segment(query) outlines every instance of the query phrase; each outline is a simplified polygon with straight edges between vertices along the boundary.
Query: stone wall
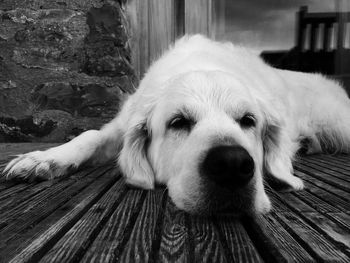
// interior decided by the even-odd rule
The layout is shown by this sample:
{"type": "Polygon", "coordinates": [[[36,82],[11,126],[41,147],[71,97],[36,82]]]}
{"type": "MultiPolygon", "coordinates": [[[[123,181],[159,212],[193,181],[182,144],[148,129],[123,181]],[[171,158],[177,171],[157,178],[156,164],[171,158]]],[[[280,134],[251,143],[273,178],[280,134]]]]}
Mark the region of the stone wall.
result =
{"type": "Polygon", "coordinates": [[[135,76],[131,64],[129,39],[130,33],[123,1],[93,0],[0,0],[0,141],[63,141],[68,140],[87,129],[98,128],[112,118],[119,109],[121,101],[126,94],[134,91],[135,76]]]}

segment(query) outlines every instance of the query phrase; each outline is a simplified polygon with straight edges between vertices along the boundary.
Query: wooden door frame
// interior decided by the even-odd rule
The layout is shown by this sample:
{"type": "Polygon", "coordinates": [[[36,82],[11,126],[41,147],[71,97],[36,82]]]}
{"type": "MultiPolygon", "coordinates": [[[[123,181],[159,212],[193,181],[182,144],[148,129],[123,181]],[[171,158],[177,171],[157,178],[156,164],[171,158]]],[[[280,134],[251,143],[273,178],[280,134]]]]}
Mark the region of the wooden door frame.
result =
{"type": "Polygon", "coordinates": [[[127,11],[132,34],[131,44],[132,50],[132,60],[136,75],[140,80],[151,63],[156,59],[179,37],[185,34],[194,34],[198,33],[211,36],[213,31],[212,29],[213,13],[213,0],[129,0],[127,7],[127,11]]]}

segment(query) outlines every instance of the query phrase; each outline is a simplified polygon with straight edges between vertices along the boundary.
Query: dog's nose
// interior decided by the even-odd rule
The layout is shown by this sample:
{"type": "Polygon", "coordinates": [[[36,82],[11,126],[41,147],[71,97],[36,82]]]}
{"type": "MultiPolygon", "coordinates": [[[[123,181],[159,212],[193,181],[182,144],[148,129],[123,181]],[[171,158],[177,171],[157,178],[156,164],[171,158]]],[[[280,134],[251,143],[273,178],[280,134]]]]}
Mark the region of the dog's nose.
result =
{"type": "Polygon", "coordinates": [[[207,178],[218,185],[224,188],[229,189],[236,189],[245,186],[252,179],[254,172],[254,161],[247,151],[243,147],[239,146],[230,146],[224,145],[214,147],[209,150],[201,166],[201,173],[207,178]]]}

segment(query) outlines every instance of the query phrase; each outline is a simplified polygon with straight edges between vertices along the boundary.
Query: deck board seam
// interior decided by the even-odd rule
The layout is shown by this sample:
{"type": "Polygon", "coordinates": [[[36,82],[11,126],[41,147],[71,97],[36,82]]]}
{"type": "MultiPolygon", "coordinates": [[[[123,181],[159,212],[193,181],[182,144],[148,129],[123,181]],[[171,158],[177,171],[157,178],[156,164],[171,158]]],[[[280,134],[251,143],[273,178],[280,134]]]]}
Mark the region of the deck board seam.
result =
{"type": "Polygon", "coordinates": [[[159,253],[162,237],[162,232],[164,225],[164,216],[166,208],[166,205],[168,201],[168,197],[167,190],[164,190],[161,202],[161,206],[158,213],[154,233],[154,237],[155,237],[152,242],[150,253],[149,262],[157,262],[157,259],[159,255],[159,253]]]}
{"type": "Polygon", "coordinates": [[[121,254],[123,250],[123,249],[128,242],[130,238],[133,231],[133,227],[134,227],[138,217],[140,215],[142,207],[145,201],[147,193],[148,192],[144,191],[141,196],[140,199],[135,207],[135,209],[131,216],[129,221],[125,228],[125,229],[122,234],[123,237],[122,240],[114,250],[113,253],[115,259],[118,259],[121,254]]]}
{"type": "MultiPolygon", "coordinates": [[[[27,262],[29,263],[33,262],[33,263],[37,262],[46,255],[47,252],[69,231],[86,213],[92,207],[116,182],[120,180],[120,177],[114,177],[116,178],[111,178],[111,180],[88,204],[72,219],[48,240],[45,242],[44,246],[40,248],[35,252],[30,257],[27,262]]],[[[10,262],[16,262],[16,258],[19,256],[17,255],[11,259],[10,262]]],[[[101,176],[102,176],[111,170],[112,169],[108,169],[102,173],[101,176]]]]}
{"type": "MultiPolygon", "coordinates": [[[[296,209],[293,205],[289,204],[289,202],[286,202],[281,199],[279,201],[284,203],[290,210],[295,215],[303,220],[312,228],[314,229],[330,242],[339,248],[343,253],[349,257],[350,257],[350,253],[347,248],[344,244],[339,242],[331,237],[321,228],[306,216],[300,211],[296,209]]],[[[294,237],[291,232],[292,232],[301,240],[302,240],[293,230],[280,219],[276,213],[276,212],[272,211],[271,213],[280,223],[285,225],[285,229],[294,237]]],[[[335,223],[338,224],[338,222],[336,222],[330,217],[325,213],[321,212],[317,210],[317,212],[326,217],[335,223]]],[[[307,204],[309,203],[305,201],[294,193],[294,195],[305,203],[307,204]]],[[[345,226],[346,230],[347,229],[349,228],[345,226]]]]}
{"type": "Polygon", "coordinates": [[[344,186],[337,183],[335,183],[327,179],[325,179],[319,176],[316,176],[309,171],[308,171],[305,169],[299,168],[301,167],[296,167],[296,171],[297,170],[306,174],[307,174],[312,177],[327,184],[340,189],[349,193],[350,189],[349,187],[344,187],[344,186]]]}

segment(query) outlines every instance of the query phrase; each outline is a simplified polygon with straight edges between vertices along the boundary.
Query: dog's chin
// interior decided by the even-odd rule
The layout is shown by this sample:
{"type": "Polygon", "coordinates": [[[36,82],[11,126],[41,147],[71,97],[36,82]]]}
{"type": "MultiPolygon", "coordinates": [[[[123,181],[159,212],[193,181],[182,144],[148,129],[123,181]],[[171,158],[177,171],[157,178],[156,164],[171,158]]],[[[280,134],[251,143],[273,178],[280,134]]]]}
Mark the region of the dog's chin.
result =
{"type": "Polygon", "coordinates": [[[249,187],[232,192],[227,190],[216,187],[210,187],[206,186],[201,188],[200,192],[196,194],[196,198],[190,198],[183,201],[180,208],[190,214],[204,216],[228,216],[239,217],[243,215],[247,215],[256,214],[254,207],[254,192],[249,187]]]}

